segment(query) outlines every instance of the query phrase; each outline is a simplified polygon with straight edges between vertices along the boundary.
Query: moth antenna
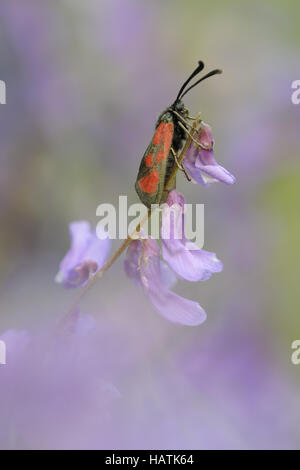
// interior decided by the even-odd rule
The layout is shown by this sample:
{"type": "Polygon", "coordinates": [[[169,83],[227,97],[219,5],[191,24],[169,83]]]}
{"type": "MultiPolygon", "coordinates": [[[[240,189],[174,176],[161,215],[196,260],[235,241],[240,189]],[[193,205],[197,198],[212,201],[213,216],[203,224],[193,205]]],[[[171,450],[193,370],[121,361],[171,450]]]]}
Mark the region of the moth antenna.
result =
{"type": "Polygon", "coordinates": [[[181,93],[182,93],[189,82],[199,73],[203,70],[204,66],[204,65],[203,61],[200,60],[197,67],[184,83],[180,89],[178,94],[175,100],[174,104],[178,101],[179,101],[181,93]]]}
{"type": "Polygon", "coordinates": [[[181,100],[186,94],[188,92],[202,81],[212,76],[217,74],[221,74],[223,71],[220,69],[215,69],[208,73],[203,77],[197,81],[186,90],[184,92],[180,97],[181,100]]]}

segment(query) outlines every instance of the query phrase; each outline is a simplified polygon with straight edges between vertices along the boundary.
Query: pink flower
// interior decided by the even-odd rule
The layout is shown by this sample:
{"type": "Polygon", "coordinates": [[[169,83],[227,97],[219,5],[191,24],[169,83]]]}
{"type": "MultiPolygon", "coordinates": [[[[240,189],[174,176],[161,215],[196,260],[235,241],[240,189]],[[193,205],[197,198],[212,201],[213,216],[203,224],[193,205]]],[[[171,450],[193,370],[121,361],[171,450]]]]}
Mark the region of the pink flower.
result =
{"type": "Polygon", "coordinates": [[[222,271],[223,267],[222,262],[218,260],[215,254],[198,248],[196,244],[186,239],[184,232],[184,207],[185,201],[183,196],[179,194],[175,189],[169,193],[163,213],[162,220],[161,236],[162,240],[162,254],[164,259],[180,278],[189,281],[203,281],[209,279],[213,273],[222,271]]]}
{"type": "Polygon", "coordinates": [[[70,224],[69,228],[71,239],[71,247],[61,262],[59,271],[56,277],[56,282],[63,284],[64,287],[71,288],[83,285],[87,282],[91,274],[95,274],[104,264],[108,256],[110,249],[110,242],[109,238],[101,239],[97,238],[96,233],[91,231],[90,224],[85,221],[78,221],[70,224]]]}
{"type": "Polygon", "coordinates": [[[132,241],[127,250],[127,254],[124,266],[126,274],[138,284],[143,290],[157,311],[164,317],[173,322],[191,326],[198,325],[205,321],[206,317],[206,313],[198,303],[182,297],[171,291],[170,289],[176,280],[175,275],[165,263],[160,258],[160,250],[156,241],[150,238],[146,239],[136,240],[132,241]]]}
{"type": "Polygon", "coordinates": [[[213,148],[214,142],[210,126],[202,122],[198,130],[194,135],[195,140],[201,145],[200,149],[195,143],[192,142],[184,158],[184,166],[194,181],[203,185],[208,187],[211,183],[219,181],[228,184],[233,184],[235,181],[235,177],[224,168],[217,163],[214,156],[213,148]]]}
{"type": "Polygon", "coordinates": [[[205,321],[206,313],[198,303],[181,297],[170,290],[176,280],[176,275],[181,279],[192,281],[203,281],[209,279],[213,273],[222,271],[223,267],[222,263],[217,259],[215,254],[199,249],[196,245],[185,238],[184,234],[184,197],[175,190],[171,190],[168,196],[162,217],[162,225],[161,232],[163,261],[160,257],[160,249],[158,243],[153,239],[145,237],[144,233],[140,231],[141,239],[132,241],[128,248],[124,267],[126,274],[141,287],[157,311],[170,321],[187,325],[198,325],[205,321]],[[169,210],[173,212],[168,215],[169,210]]]}

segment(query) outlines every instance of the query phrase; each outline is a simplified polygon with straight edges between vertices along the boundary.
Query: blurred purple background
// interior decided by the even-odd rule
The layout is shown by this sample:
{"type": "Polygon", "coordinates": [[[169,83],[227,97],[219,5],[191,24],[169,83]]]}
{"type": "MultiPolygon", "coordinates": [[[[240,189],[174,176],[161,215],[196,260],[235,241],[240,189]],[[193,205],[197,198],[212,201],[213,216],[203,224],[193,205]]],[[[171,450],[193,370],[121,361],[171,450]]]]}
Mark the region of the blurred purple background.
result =
{"type": "Polygon", "coordinates": [[[299,406],[300,366],[291,364],[291,342],[300,338],[299,255],[299,106],[291,104],[291,82],[299,78],[299,2],[198,1],[78,0],[47,1],[9,0],[0,5],[0,79],[7,83],[7,105],[0,105],[0,294],[0,331],[8,346],[7,366],[0,366],[0,448],[132,448],[205,449],[300,448],[299,406]],[[127,194],[130,202],[137,202],[134,184],[140,160],[151,137],[157,116],[175,97],[179,87],[200,58],[205,62],[207,71],[218,66],[225,72],[194,89],[184,100],[193,115],[200,111],[204,120],[214,127],[216,159],[238,178],[234,186],[212,185],[209,189],[187,183],[183,175],[178,177],[178,188],[189,202],[205,204],[205,250],[215,251],[224,264],[224,271],[204,283],[180,283],[175,291],[200,303],[209,315],[205,324],[192,328],[171,324],[158,315],[135,285],[125,275],[121,258],[82,302],[82,315],[66,328],[68,333],[57,336],[55,326],[73,301],[75,291],[65,291],[53,282],[59,263],[69,246],[68,225],[71,221],[85,219],[96,225],[96,207],[103,202],[117,204],[119,194],[127,194]]]}

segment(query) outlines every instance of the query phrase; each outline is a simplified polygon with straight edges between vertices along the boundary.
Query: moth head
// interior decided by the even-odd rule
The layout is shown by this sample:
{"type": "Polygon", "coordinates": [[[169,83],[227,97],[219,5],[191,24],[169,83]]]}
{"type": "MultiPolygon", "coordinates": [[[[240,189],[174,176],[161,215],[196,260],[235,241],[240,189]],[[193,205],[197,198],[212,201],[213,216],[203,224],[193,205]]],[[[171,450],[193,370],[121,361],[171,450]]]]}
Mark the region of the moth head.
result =
{"type": "Polygon", "coordinates": [[[174,103],[174,110],[178,112],[178,113],[184,117],[187,117],[189,113],[187,108],[185,107],[184,103],[180,100],[178,100],[178,101],[174,103]]]}

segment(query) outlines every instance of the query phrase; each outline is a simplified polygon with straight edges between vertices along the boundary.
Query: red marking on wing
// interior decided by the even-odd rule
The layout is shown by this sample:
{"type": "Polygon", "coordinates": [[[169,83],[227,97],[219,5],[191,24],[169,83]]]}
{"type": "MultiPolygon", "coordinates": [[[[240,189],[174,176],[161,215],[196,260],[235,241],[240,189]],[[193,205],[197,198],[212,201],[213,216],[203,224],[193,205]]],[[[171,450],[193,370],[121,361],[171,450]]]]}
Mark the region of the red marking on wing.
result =
{"type": "Polygon", "coordinates": [[[157,170],[153,170],[150,174],[140,179],[138,183],[143,192],[150,194],[154,193],[156,191],[159,180],[159,174],[157,170]]]}
{"type": "Polygon", "coordinates": [[[165,123],[163,122],[161,122],[158,127],[154,135],[153,139],[153,143],[154,145],[158,145],[162,140],[164,130],[165,123]]]}
{"type": "Polygon", "coordinates": [[[148,154],[145,159],[145,163],[147,167],[151,167],[153,164],[153,154],[148,154]]]}
{"type": "Polygon", "coordinates": [[[158,151],[156,158],[156,162],[160,162],[161,161],[167,157],[169,152],[173,137],[173,132],[174,128],[173,123],[166,123],[162,122],[158,127],[153,139],[153,143],[156,145],[160,145],[161,146],[159,150],[158,151]]]}

